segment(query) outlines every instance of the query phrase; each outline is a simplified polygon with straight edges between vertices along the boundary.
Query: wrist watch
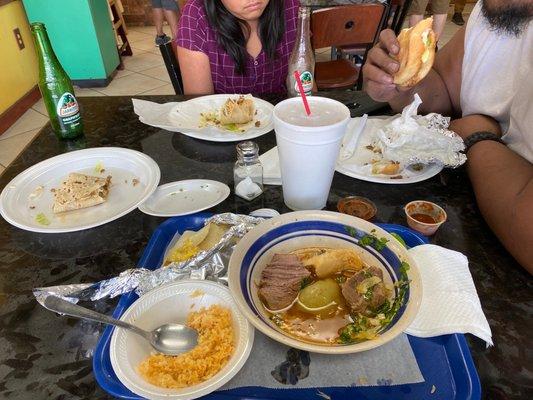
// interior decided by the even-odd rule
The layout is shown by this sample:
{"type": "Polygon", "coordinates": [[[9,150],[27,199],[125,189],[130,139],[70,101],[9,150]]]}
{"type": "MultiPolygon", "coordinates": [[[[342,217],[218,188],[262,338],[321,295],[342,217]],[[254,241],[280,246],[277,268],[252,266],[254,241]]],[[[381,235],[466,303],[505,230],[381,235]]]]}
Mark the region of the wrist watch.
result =
{"type": "Polygon", "coordinates": [[[467,137],[464,141],[465,147],[464,154],[467,154],[470,149],[477,143],[482,141],[489,140],[498,142],[504,144],[503,140],[497,135],[491,132],[487,131],[479,131],[481,132],[476,132],[467,137]]]}

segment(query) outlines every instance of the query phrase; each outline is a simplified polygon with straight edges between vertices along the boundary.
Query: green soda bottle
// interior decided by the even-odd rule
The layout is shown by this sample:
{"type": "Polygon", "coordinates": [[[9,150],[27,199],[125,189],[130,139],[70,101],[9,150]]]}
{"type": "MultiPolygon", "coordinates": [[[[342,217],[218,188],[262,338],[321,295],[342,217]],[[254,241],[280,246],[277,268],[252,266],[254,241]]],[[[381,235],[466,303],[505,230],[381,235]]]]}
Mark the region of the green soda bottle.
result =
{"type": "Polygon", "coordinates": [[[83,128],[79,105],[74,95],[74,90],[70,79],[61,65],[56,56],[51,45],[46,29],[43,23],[37,22],[31,24],[31,29],[34,39],[37,51],[39,62],[39,87],[53,128],[58,138],[63,139],[73,139],[83,134],[83,128]]]}

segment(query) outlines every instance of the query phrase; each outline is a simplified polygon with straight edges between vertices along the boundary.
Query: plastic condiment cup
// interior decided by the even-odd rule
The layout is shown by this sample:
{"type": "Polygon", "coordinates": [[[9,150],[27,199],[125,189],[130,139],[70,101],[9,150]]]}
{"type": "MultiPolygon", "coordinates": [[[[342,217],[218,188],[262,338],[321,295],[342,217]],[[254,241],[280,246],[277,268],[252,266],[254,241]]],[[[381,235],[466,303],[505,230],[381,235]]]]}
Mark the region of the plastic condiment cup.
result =
{"type": "Polygon", "coordinates": [[[443,222],[444,223],[447,219],[447,215],[443,208],[432,202],[421,200],[409,202],[404,208],[406,214],[407,222],[409,227],[427,236],[433,235],[443,222]],[[422,216],[426,219],[431,219],[436,222],[422,221],[420,216],[422,216]],[[414,217],[420,217],[418,219],[414,217]]]}
{"type": "Polygon", "coordinates": [[[276,105],[273,112],[273,119],[279,156],[284,203],[292,210],[313,210],[325,208],[341,144],[350,116],[349,109],[343,104],[335,100],[321,97],[309,96],[308,100],[312,115],[307,116],[300,98],[292,98],[281,102],[276,105]]]}
{"type": "Polygon", "coordinates": [[[337,208],[339,212],[357,217],[368,221],[372,220],[375,216],[377,212],[377,208],[375,204],[370,200],[366,198],[358,196],[351,196],[340,199],[337,204],[337,208]]]}

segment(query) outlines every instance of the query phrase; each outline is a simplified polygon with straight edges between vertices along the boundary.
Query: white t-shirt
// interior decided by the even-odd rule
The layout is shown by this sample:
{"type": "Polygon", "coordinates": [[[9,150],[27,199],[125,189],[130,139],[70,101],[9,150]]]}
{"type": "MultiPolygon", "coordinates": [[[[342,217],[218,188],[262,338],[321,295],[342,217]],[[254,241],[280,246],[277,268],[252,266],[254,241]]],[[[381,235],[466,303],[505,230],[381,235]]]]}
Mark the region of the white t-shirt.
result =
{"type": "Polygon", "coordinates": [[[463,116],[474,114],[482,114],[490,116],[497,120],[500,124],[504,134],[503,139],[508,147],[526,159],[533,163],[533,22],[530,22],[519,37],[493,31],[481,12],[481,2],[477,2],[467,23],[464,47],[464,56],[462,68],[462,81],[460,99],[463,116]]]}

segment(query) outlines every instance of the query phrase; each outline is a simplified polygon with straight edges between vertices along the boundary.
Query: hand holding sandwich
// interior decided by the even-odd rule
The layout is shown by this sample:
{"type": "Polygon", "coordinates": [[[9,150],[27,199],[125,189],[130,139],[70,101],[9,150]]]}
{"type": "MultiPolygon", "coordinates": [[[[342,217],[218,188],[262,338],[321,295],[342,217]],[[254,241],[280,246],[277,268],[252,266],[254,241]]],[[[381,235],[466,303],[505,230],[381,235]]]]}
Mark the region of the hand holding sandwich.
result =
{"type": "Polygon", "coordinates": [[[427,18],[411,28],[402,30],[397,39],[392,30],[388,29],[381,32],[378,44],[369,51],[366,62],[363,68],[364,87],[367,92],[374,100],[388,102],[407,92],[429,73],[434,62],[436,41],[432,27],[432,18],[427,18]]]}

